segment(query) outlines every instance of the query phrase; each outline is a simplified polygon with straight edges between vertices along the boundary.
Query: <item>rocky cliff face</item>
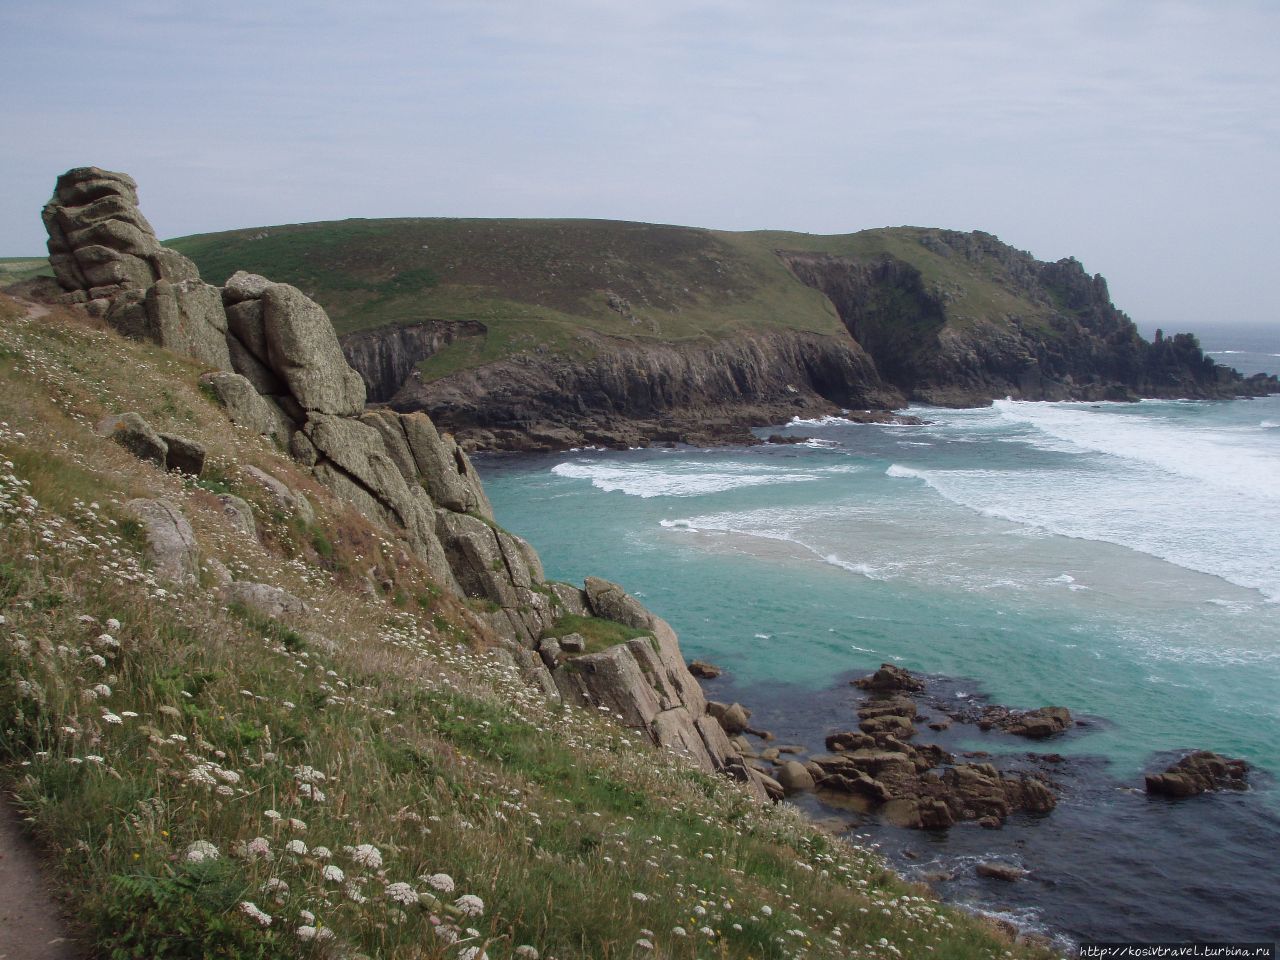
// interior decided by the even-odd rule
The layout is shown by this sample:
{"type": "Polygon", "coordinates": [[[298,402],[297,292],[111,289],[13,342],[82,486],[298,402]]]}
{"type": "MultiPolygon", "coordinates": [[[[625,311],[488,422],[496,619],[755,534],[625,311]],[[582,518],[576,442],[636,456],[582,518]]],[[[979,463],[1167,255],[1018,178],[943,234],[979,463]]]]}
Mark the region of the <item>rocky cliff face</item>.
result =
{"type": "Polygon", "coordinates": [[[526,355],[455,374],[427,384],[411,377],[390,400],[398,410],[424,410],[467,443],[483,447],[554,449],[586,443],[631,447],[657,441],[717,442],[750,439],[749,427],[842,407],[880,409],[903,402],[900,393],[883,383],[868,355],[854,342],[795,331],[741,333],[725,340],[682,343],[655,343],[592,337],[594,356],[583,361],[552,355],[526,355]]]}
{"type": "Polygon", "coordinates": [[[420,362],[434,355],[444,347],[462,338],[485,336],[485,325],[474,321],[428,321],[420,323],[350,333],[340,338],[343,351],[349,364],[360,373],[366,384],[367,397],[370,402],[383,403],[389,401],[407,382],[420,362]]]}
{"type": "MultiPolygon", "coordinates": [[[[79,303],[127,335],[152,340],[212,367],[202,380],[234,422],[274,440],[339,497],[376,522],[425,561],[441,588],[471,600],[476,614],[487,619],[529,681],[551,694],[592,706],[606,705],[661,744],[683,753],[707,770],[742,771],[741,761],[708,718],[700,689],[685,667],[672,629],[613,584],[589,580],[585,589],[547,582],[535,549],[497,525],[481,483],[464,451],[424,413],[365,409],[366,384],[346,360],[325,310],[294,287],[241,271],[219,289],[204,283],[191,263],[161,248],[137,207],[136,187],[130,177],[93,168],[80,168],[63,175],[45,212],[51,256],[66,302],[79,303]],[[554,657],[536,654],[544,633],[567,613],[614,620],[647,633],[641,640],[590,655],[554,657]]],[[[389,348],[357,346],[355,352],[396,368],[407,356],[458,330],[404,334],[389,348]]],[[[757,796],[764,795],[759,777],[745,776],[757,796]]]]}
{"type": "Polygon", "coordinates": [[[800,280],[826,294],[850,333],[872,357],[881,376],[910,399],[946,406],[976,406],[1006,395],[1029,400],[1122,400],[1150,397],[1209,398],[1276,391],[1275,377],[1247,380],[1206,358],[1189,334],[1149,344],[1138,333],[1133,323],[1112,304],[1104,278],[1088,275],[1074,258],[1045,264],[987,234],[943,232],[920,239],[934,254],[966,260],[994,275],[994,283],[1035,307],[1027,314],[961,316],[956,291],[928,283],[917,266],[889,255],[866,259],[818,253],[779,251],[779,255],[800,280]]]}

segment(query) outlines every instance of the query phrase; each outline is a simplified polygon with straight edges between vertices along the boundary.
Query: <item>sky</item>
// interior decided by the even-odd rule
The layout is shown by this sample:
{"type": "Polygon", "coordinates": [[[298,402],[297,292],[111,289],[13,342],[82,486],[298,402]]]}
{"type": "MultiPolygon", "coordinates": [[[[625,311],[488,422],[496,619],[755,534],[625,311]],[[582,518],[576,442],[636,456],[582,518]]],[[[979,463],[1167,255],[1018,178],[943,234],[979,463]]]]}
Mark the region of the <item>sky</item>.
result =
{"type": "Polygon", "coordinates": [[[584,217],[650,221],[737,230],[768,228],[830,234],[905,224],[987,231],[1045,261],[1072,255],[1108,279],[1114,301],[1145,329],[1198,330],[1220,323],[1280,323],[1275,241],[1280,209],[1280,3],[1275,0],[1039,0],[446,0],[334,2],[243,0],[0,0],[0,256],[40,255],[45,247],[39,212],[59,172],[90,164],[130,173],[139,183],[142,208],[162,238],[244,227],[361,216],[584,217]]]}

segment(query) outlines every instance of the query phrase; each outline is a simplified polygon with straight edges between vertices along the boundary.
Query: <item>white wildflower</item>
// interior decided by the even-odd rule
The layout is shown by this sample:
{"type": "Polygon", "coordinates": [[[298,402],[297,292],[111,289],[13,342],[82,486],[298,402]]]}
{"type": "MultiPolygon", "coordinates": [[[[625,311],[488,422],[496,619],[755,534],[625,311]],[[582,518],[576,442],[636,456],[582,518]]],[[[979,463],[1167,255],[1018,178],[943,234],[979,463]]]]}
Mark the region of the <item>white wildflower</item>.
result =
{"type": "Polygon", "coordinates": [[[253,903],[246,901],[239,902],[239,909],[251,919],[264,927],[269,926],[272,922],[272,917],[264,912],[253,903]]]}
{"type": "Polygon", "coordinates": [[[635,941],[635,946],[645,950],[654,950],[654,945],[648,938],[640,938],[635,941]]]}
{"type": "Polygon", "coordinates": [[[339,883],[343,882],[345,878],[345,874],[343,870],[337,866],[330,864],[323,867],[322,875],[325,880],[339,883]]]}
{"type": "Polygon", "coordinates": [[[306,855],[307,851],[306,845],[302,840],[294,839],[288,842],[284,848],[286,852],[297,855],[306,855]]]}
{"type": "Polygon", "coordinates": [[[272,859],[272,853],[268,839],[260,836],[248,842],[245,846],[245,856],[250,859],[272,859]]]}
{"type": "Polygon", "coordinates": [[[450,875],[443,873],[437,873],[423,878],[425,883],[434,889],[443,893],[452,893],[455,888],[455,883],[450,875]]]}
{"type": "Polygon", "coordinates": [[[459,960],[489,960],[487,953],[480,946],[473,946],[462,949],[459,953],[459,960]]]}
{"type": "Polygon", "coordinates": [[[197,840],[188,845],[184,854],[184,859],[189,862],[199,862],[219,859],[220,855],[218,848],[209,841],[197,840]]]}
{"type": "Polygon", "coordinates": [[[537,949],[530,945],[519,945],[514,951],[514,955],[522,960],[539,960],[539,953],[537,949]]]}
{"type": "Polygon", "coordinates": [[[646,902],[650,899],[649,896],[642,892],[636,891],[631,894],[632,899],[642,903],[646,902]]]}
{"type": "Polygon", "coordinates": [[[465,916],[471,917],[483,915],[484,910],[484,902],[477,896],[469,894],[465,894],[453,901],[456,908],[465,916]]]}
{"type": "Polygon", "coordinates": [[[327,860],[332,857],[332,853],[329,848],[322,846],[317,846],[312,849],[311,854],[314,858],[321,860],[327,860]]]}
{"type": "Polygon", "coordinates": [[[382,865],[383,861],[380,851],[371,844],[361,844],[354,849],[351,854],[353,861],[362,866],[376,870],[382,865]]]}
{"type": "Polygon", "coordinates": [[[407,882],[396,882],[389,885],[386,890],[387,897],[393,901],[405,905],[417,905],[419,901],[418,894],[407,882]]]}

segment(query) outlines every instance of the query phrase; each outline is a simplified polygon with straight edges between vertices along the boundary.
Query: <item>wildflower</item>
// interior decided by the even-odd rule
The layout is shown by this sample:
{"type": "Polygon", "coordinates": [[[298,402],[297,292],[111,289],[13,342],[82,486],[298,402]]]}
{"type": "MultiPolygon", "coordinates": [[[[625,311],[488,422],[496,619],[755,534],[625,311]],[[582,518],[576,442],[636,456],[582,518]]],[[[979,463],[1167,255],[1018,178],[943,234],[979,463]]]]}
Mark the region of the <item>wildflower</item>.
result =
{"type": "Polygon", "coordinates": [[[280,820],[282,816],[279,812],[273,809],[267,809],[263,815],[268,819],[274,821],[280,820]]]}
{"type": "Polygon", "coordinates": [[[251,859],[272,859],[272,854],[268,839],[260,836],[248,842],[245,848],[245,856],[251,859]]]}
{"type": "Polygon", "coordinates": [[[308,828],[304,821],[294,818],[290,818],[288,821],[288,826],[295,831],[303,832],[308,828]]]}
{"type": "Polygon", "coordinates": [[[683,937],[687,936],[687,931],[681,926],[676,926],[672,929],[672,933],[674,936],[683,937]]]}
{"type": "Polygon", "coordinates": [[[205,860],[214,860],[219,859],[220,855],[216,845],[204,840],[197,840],[188,845],[184,854],[184,859],[189,862],[201,862],[205,860]]]}
{"type": "Polygon", "coordinates": [[[387,897],[393,901],[407,906],[418,904],[419,900],[417,892],[407,883],[403,882],[397,882],[389,885],[386,890],[387,897]]]}
{"type": "Polygon", "coordinates": [[[632,899],[642,903],[647,902],[650,898],[642,892],[636,891],[631,894],[632,899]]]}
{"type": "Polygon", "coordinates": [[[326,846],[316,846],[311,850],[311,855],[317,859],[322,860],[329,860],[332,856],[332,852],[326,846]]]}
{"type": "Polygon", "coordinates": [[[112,692],[111,687],[104,683],[98,683],[92,689],[96,696],[101,698],[105,698],[110,696],[112,692]]]}
{"type": "Polygon", "coordinates": [[[295,935],[300,939],[306,941],[311,941],[316,939],[317,933],[317,928],[308,924],[302,924],[295,931],[295,935]]]}
{"type": "Polygon", "coordinates": [[[772,915],[773,912],[771,907],[767,905],[763,905],[760,909],[761,914],[767,917],[772,915]]]}
{"type": "Polygon", "coordinates": [[[108,632],[111,633],[117,632],[121,629],[121,625],[120,621],[114,618],[109,618],[105,625],[108,632]]]}
{"type": "Polygon", "coordinates": [[[368,898],[364,896],[360,888],[356,882],[348,882],[344,889],[347,896],[351,901],[357,904],[362,904],[366,902],[368,898]]]}
{"type": "Polygon", "coordinates": [[[711,928],[707,926],[703,926],[698,929],[699,933],[707,937],[715,937],[715,931],[711,928]]]}
{"type": "Polygon", "coordinates": [[[238,906],[241,912],[245,913],[248,917],[262,926],[269,926],[272,922],[272,917],[264,912],[253,903],[246,901],[241,901],[238,906]]]}
{"type": "Polygon", "coordinates": [[[635,941],[635,946],[645,950],[654,950],[654,945],[648,938],[640,938],[635,941]]]}
{"type": "Polygon", "coordinates": [[[106,724],[117,725],[123,723],[123,719],[114,713],[107,711],[102,715],[102,719],[106,724]]]}
{"type": "Polygon", "coordinates": [[[381,866],[383,861],[381,854],[376,847],[369,844],[361,844],[355,848],[351,855],[354,862],[358,864],[375,870],[381,866]]]}
{"type": "Polygon", "coordinates": [[[484,910],[484,902],[477,896],[469,894],[464,894],[455,900],[454,904],[463,915],[470,917],[483,915],[484,910]]]}
{"type": "Polygon", "coordinates": [[[452,893],[455,888],[455,884],[452,878],[448,874],[442,873],[437,873],[423,878],[425,883],[434,889],[443,893],[452,893]]]}
{"type": "Polygon", "coordinates": [[[330,864],[325,866],[322,872],[322,876],[326,880],[339,883],[343,882],[345,878],[345,874],[343,870],[335,865],[330,864]]]}
{"type": "Polygon", "coordinates": [[[299,787],[299,794],[318,803],[323,803],[326,799],[325,793],[318,787],[316,787],[310,783],[302,783],[299,787]]]}
{"type": "Polygon", "coordinates": [[[301,856],[307,854],[307,847],[301,840],[293,839],[288,842],[285,846],[285,851],[289,853],[301,856]]]}
{"type": "Polygon", "coordinates": [[[530,945],[519,945],[514,951],[514,955],[522,960],[539,960],[539,953],[537,949],[530,945]]]}

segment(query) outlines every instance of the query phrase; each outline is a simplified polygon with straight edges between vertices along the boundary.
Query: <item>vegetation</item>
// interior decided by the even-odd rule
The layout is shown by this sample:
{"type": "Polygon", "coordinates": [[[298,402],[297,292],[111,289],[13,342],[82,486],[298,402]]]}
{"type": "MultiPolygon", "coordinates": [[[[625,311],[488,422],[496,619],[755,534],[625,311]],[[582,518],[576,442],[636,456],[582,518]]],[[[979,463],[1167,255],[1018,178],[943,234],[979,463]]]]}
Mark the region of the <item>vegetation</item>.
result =
{"type": "Polygon", "coordinates": [[[0,258],[0,287],[37,277],[46,276],[52,277],[53,273],[47,258],[42,256],[37,258],[0,258]]]}
{"type": "Polygon", "coordinates": [[[560,639],[575,633],[585,640],[585,653],[595,653],[640,637],[650,635],[648,631],[632,628],[616,622],[595,617],[566,614],[551,628],[544,632],[544,638],[560,639]]]}
{"type": "Polygon", "coordinates": [[[88,951],[110,958],[191,957],[634,958],[756,957],[995,958],[1026,954],[993,929],[899,881],[874,854],[823,835],[788,807],[760,808],[728,781],[691,770],[607,717],[545,700],[492,653],[486,629],[432,583],[387,534],[340,504],[262,441],[231,426],[196,386],[198,366],[56,312],[35,322],[11,316],[0,324],[0,777],[41,845],[88,951]],[[103,413],[135,409],[159,428],[197,437],[210,449],[211,484],[251,501],[258,519],[258,540],[232,528],[209,488],[160,472],[92,432],[103,413]],[[163,496],[180,505],[195,529],[205,563],[202,584],[184,588],[159,581],[143,560],[140,532],[122,505],[135,496],[163,496]],[[304,599],[310,612],[282,624],[219,601],[215,560],[239,578],[275,584],[304,599]],[[310,529],[285,518],[237,469],[248,462],[272,472],[313,500],[318,519],[310,529]],[[385,597],[361,589],[370,570],[395,586],[385,597]],[[391,595],[415,598],[420,610],[397,610],[391,595]]]}

